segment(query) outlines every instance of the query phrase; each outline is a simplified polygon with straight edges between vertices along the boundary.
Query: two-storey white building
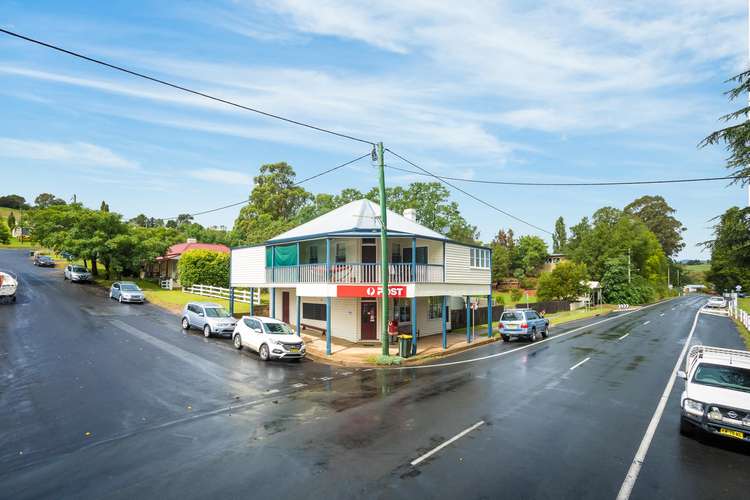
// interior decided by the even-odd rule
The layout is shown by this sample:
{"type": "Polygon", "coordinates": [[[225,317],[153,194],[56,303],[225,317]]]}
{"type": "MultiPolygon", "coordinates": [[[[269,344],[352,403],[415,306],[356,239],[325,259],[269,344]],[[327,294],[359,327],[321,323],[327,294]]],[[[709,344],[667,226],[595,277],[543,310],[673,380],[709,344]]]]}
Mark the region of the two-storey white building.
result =
{"type": "MultiPolygon", "coordinates": [[[[329,340],[333,337],[353,342],[377,342],[381,337],[381,288],[380,206],[368,200],[357,200],[281,234],[261,245],[232,249],[230,286],[234,288],[270,288],[270,315],[303,330],[308,329],[323,332],[329,340]]],[[[489,248],[458,243],[417,223],[415,210],[406,210],[405,216],[389,211],[387,223],[389,275],[390,318],[398,321],[400,331],[410,331],[418,338],[442,334],[445,348],[446,325],[450,319],[447,297],[484,297],[491,301],[491,257],[489,248]]]]}

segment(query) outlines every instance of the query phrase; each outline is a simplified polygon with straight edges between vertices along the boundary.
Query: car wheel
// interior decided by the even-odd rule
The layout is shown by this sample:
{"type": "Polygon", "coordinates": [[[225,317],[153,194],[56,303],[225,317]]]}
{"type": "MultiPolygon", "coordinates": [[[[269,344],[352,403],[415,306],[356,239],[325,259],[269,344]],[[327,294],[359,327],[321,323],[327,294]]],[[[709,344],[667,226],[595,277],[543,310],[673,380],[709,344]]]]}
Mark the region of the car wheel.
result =
{"type": "Polygon", "coordinates": [[[695,427],[684,418],[681,418],[680,423],[680,434],[687,437],[692,437],[695,432],[695,427]]]}
{"type": "Polygon", "coordinates": [[[233,339],[233,344],[236,349],[241,350],[243,346],[242,344],[241,335],[237,334],[236,334],[233,339]]]}
{"type": "Polygon", "coordinates": [[[185,317],[183,317],[182,320],[182,329],[184,330],[188,330],[190,329],[190,325],[189,320],[185,317]]]}
{"type": "Polygon", "coordinates": [[[546,327],[542,332],[541,334],[543,339],[549,338],[548,337],[549,334],[548,329],[549,327],[546,327]]]}
{"type": "Polygon", "coordinates": [[[123,302],[123,299],[121,294],[118,298],[118,302],[121,303],[123,302]]]}
{"type": "Polygon", "coordinates": [[[264,344],[260,346],[259,352],[259,356],[262,361],[268,361],[270,354],[267,344],[264,344]]]}
{"type": "Polygon", "coordinates": [[[510,336],[506,335],[502,335],[502,340],[505,342],[509,342],[510,340],[510,336]]]}
{"type": "Polygon", "coordinates": [[[209,325],[207,323],[205,326],[204,324],[203,333],[205,338],[210,338],[211,336],[211,329],[209,325]]]}
{"type": "Polygon", "coordinates": [[[531,333],[529,336],[529,341],[531,342],[535,342],[537,339],[536,329],[532,329],[531,333]]]}

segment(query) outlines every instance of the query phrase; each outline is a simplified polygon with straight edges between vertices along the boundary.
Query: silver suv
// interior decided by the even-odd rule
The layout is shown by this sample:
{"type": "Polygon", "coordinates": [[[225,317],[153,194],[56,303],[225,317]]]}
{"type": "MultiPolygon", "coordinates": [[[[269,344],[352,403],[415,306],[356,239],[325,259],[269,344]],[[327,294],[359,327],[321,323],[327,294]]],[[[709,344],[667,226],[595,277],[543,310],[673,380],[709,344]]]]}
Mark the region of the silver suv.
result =
{"type": "Polygon", "coordinates": [[[205,337],[209,337],[214,334],[219,335],[231,336],[237,323],[237,319],[233,318],[227,310],[219,304],[206,302],[190,302],[183,308],[181,323],[184,330],[195,328],[202,330],[205,337]]]}
{"type": "Polygon", "coordinates": [[[69,280],[72,282],[87,282],[91,280],[91,275],[87,268],[81,266],[75,265],[69,265],[65,267],[64,274],[64,279],[69,280]]]}
{"type": "Polygon", "coordinates": [[[549,327],[549,321],[533,310],[529,309],[509,309],[502,313],[498,326],[499,333],[501,334],[503,341],[508,342],[513,338],[524,338],[532,342],[536,341],[538,337],[547,338],[549,327]]]}

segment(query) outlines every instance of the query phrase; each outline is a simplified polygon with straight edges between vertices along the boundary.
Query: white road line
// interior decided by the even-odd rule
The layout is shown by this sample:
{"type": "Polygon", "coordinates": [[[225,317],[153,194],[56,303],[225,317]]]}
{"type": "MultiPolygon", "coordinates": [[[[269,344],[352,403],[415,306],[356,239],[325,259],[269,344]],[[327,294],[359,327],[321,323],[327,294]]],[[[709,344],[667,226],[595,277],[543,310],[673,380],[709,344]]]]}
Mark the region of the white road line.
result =
{"type": "Polygon", "coordinates": [[[426,365],[404,366],[388,369],[392,370],[409,370],[444,367],[449,366],[471,363],[504,356],[542,344],[549,341],[561,338],[584,329],[593,327],[606,322],[612,321],[657,305],[664,304],[664,301],[641,307],[640,309],[633,310],[583,326],[574,329],[557,335],[551,336],[546,339],[532,343],[510,350],[470,359],[450,362],[426,365]]]}
{"type": "Polygon", "coordinates": [[[267,394],[274,394],[279,392],[279,389],[271,389],[266,391],[267,394]]]}
{"type": "Polygon", "coordinates": [[[321,377],[320,380],[323,381],[328,381],[333,380],[333,377],[321,377]]]}
{"type": "Polygon", "coordinates": [[[571,371],[575,369],[583,364],[589,360],[590,360],[590,357],[588,357],[576,364],[570,368],[568,369],[571,371]]]}
{"type": "Polygon", "coordinates": [[[644,326],[649,324],[650,322],[650,320],[646,321],[643,323],[644,326]]]}
{"type": "Polygon", "coordinates": [[[409,463],[413,466],[417,465],[428,458],[447,446],[481,426],[486,422],[480,421],[456,435],[418,458],[409,463]]]}
{"type": "Polygon", "coordinates": [[[618,341],[622,340],[629,336],[630,334],[631,333],[627,333],[622,336],[618,338],[618,341]]]}
{"type": "Polygon", "coordinates": [[[617,496],[617,500],[628,500],[635,484],[654,435],[664,411],[667,401],[675,383],[676,375],[688,349],[698,321],[700,310],[697,310],[691,329],[676,363],[650,422],[617,496]]]}
{"type": "Polygon", "coordinates": [[[661,317],[665,316],[665,313],[661,313],[660,316],[661,317]]]}
{"type": "Polygon", "coordinates": [[[297,388],[301,388],[307,386],[307,384],[303,383],[296,383],[292,385],[294,386],[292,387],[297,388]]]}

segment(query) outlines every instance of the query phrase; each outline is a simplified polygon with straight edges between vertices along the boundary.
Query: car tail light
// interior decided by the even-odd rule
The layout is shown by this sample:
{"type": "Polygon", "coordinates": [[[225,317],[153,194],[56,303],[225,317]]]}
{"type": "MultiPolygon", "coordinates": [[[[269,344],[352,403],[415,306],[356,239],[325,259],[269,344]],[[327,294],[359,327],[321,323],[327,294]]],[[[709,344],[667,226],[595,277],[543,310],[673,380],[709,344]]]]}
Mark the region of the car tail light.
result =
{"type": "Polygon", "coordinates": [[[503,323],[499,323],[498,326],[499,329],[503,329],[504,327],[503,323]]]}
{"type": "Polygon", "coordinates": [[[520,328],[525,329],[529,328],[528,327],[528,323],[522,323],[520,326],[520,328]]]}

